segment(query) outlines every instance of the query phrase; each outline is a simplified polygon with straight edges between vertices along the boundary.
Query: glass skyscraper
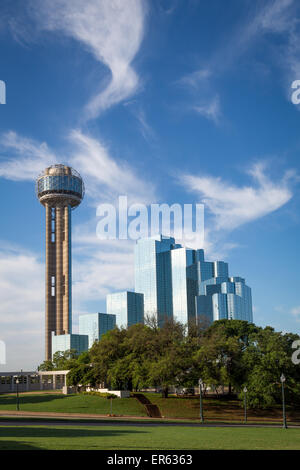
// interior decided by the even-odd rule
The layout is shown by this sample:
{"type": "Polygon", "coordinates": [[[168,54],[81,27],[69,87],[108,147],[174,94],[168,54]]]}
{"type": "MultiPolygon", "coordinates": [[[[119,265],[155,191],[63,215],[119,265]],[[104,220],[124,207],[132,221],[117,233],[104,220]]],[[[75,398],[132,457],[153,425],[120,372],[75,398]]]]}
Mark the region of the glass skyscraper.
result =
{"type": "Polygon", "coordinates": [[[204,258],[204,249],[195,250],[183,247],[175,242],[174,238],[159,236],[138,240],[135,249],[135,291],[144,294],[144,315],[155,316],[159,324],[166,318],[172,318],[186,324],[193,320],[209,323],[222,318],[253,321],[252,308],[251,289],[245,284],[245,280],[240,277],[229,277],[229,270],[228,263],[221,261],[207,262],[204,258]]]}
{"type": "Polygon", "coordinates": [[[245,283],[244,279],[240,277],[229,277],[228,263],[221,261],[205,261],[203,249],[192,249],[183,247],[175,242],[175,238],[159,235],[152,237],[138,240],[135,247],[135,292],[121,292],[107,295],[107,313],[116,315],[116,325],[125,327],[142,322],[146,316],[155,318],[160,326],[168,318],[172,318],[184,324],[188,324],[192,321],[207,325],[215,320],[226,319],[239,319],[253,322],[251,290],[245,283]]]}
{"type": "Polygon", "coordinates": [[[116,325],[116,315],[104,313],[95,313],[91,314],[85,314],[79,316],[79,334],[84,335],[88,335],[88,347],[91,348],[95,341],[100,340],[103,334],[110,330],[114,329],[116,325]]]}
{"type": "Polygon", "coordinates": [[[196,315],[195,302],[195,297],[197,294],[197,268],[195,263],[196,255],[195,251],[187,248],[180,247],[171,251],[171,289],[172,297],[173,315],[176,320],[182,323],[187,323],[195,319],[196,315]]]}
{"type": "Polygon", "coordinates": [[[245,279],[238,277],[230,277],[225,280],[222,278],[216,277],[202,282],[199,287],[200,295],[196,297],[196,311],[198,317],[205,315],[205,308],[207,308],[207,315],[211,321],[214,321],[222,319],[237,319],[251,322],[253,321],[251,288],[245,284],[245,279]]]}
{"type": "Polygon", "coordinates": [[[144,307],[143,294],[127,291],[116,293],[107,295],[106,299],[107,313],[116,315],[116,323],[118,327],[129,327],[134,324],[144,322],[144,307]]]}
{"type": "Polygon", "coordinates": [[[175,244],[174,238],[165,237],[161,235],[155,237],[147,238],[138,240],[135,249],[135,292],[144,294],[144,315],[150,317],[154,316],[159,323],[167,317],[172,317],[173,313],[172,292],[171,269],[171,250],[180,246],[175,244]]]}
{"type": "Polygon", "coordinates": [[[71,334],[55,335],[53,331],[51,338],[52,340],[52,358],[55,353],[59,351],[63,352],[72,349],[76,350],[78,354],[88,350],[88,336],[79,334],[71,334]]]}

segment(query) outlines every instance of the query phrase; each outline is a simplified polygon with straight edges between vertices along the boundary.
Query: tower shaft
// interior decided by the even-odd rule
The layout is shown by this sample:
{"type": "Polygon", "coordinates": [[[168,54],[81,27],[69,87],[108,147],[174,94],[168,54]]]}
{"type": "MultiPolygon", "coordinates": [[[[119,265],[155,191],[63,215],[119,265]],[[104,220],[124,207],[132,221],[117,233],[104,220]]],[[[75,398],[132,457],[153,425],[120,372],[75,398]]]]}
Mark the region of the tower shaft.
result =
{"type": "Polygon", "coordinates": [[[52,356],[51,349],[51,337],[53,332],[57,335],[67,334],[71,333],[71,210],[70,205],[60,204],[53,206],[45,203],[46,209],[46,330],[46,360],[51,360],[52,356]]]}

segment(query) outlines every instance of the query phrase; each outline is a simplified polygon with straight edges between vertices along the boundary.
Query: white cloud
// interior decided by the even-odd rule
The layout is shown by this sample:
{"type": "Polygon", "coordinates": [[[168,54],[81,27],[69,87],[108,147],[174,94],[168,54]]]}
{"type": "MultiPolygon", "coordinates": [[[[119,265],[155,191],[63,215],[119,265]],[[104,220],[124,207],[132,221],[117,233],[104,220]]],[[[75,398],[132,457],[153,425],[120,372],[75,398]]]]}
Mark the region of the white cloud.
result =
{"type": "Polygon", "coordinates": [[[16,247],[10,248],[0,250],[0,330],[1,340],[5,341],[7,350],[7,366],[1,365],[1,370],[17,370],[21,368],[26,369],[36,367],[43,359],[44,354],[43,347],[44,337],[43,333],[44,329],[44,268],[37,256],[20,248],[16,247]]]}
{"type": "Polygon", "coordinates": [[[266,5],[257,15],[253,21],[250,29],[254,38],[256,34],[272,33],[279,35],[285,39],[283,44],[276,47],[276,52],[275,56],[278,64],[281,68],[287,80],[288,96],[290,100],[290,88],[292,81],[300,78],[300,58],[299,60],[300,45],[299,10],[296,8],[300,6],[294,0],[276,0],[266,5]]]}
{"type": "Polygon", "coordinates": [[[0,144],[0,153],[2,156],[0,163],[0,177],[16,181],[21,180],[30,180],[35,179],[38,174],[47,166],[57,163],[56,155],[49,149],[46,143],[39,143],[32,139],[22,137],[12,131],[10,131],[1,135],[0,144]],[[10,158],[13,153],[14,157],[10,158]]]}
{"type": "Polygon", "coordinates": [[[276,0],[271,2],[270,2],[259,11],[257,15],[254,19],[252,29],[254,32],[258,31],[262,28],[267,31],[275,32],[279,33],[287,31],[291,25],[291,14],[292,12],[291,7],[295,5],[294,0],[276,0]]]}
{"type": "Polygon", "coordinates": [[[300,306],[295,306],[297,307],[292,308],[290,311],[291,314],[300,319],[300,306]]]}
{"type": "Polygon", "coordinates": [[[146,9],[144,0],[86,0],[82,3],[82,0],[32,0],[31,5],[31,14],[36,20],[40,30],[59,31],[83,44],[93,55],[95,59],[108,67],[111,75],[108,85],[91,99],[86,108],[87,118],[95,118],[102,111],[126,99],[138,90],[140,80],[132,65],[134,59],[140,47],[144,33],[144,26],[146,9]]]}
{"type": "MultiPolygon", "coordinates": [[[[104,200],[110,200],[113,204],[118,195],[127,195],[129,203],[134,202],[150,203],[156,200],[154,185],[146,181],[141,177],[124,161],[118,161],[109,155],[109,150],[100,140],[90,136],[77,129],[71,131],[68,137],[70,145],[69,153],[64,152],[64,163],[69,164],[79,171],[84,180],[90,204],[98,204],[104,200]]],[[[61,162],[59,156],[49,149],[46,143],[42,143],[20,136],[13,131],[1,135],[0,145],[0,155],[3,155],[3,159],[0,163],[0,176],[12,180],[34,180],[44,168],[55,163],[61,162]],[[9,154],[9,158],[5,157],[9,154]]]]}
{"type": "Polygon", "coordinates": [[[127,195],[129,201],[149,203],[155,199],[154,188],[153,184],[147,182],[135,173],[126,162],[118,162],[110,156],[107,147],[100,141],[83,133],[79,130],[73,130],[70,134],[70,141],[72,145],[73,151],[70,162],[82,175],[85,181],[87,193],[98,203],[106,199],[114,200],[118,195],[127,195]]]}
{"type": "Polygon", "coordinates": [[[207,68],[203,68],[205,69],[201,69],[197,70],[185,75],[175,83],[179,85],[187,86],[188,88],[197,89],[209,78],[211,77],[211,72],[212,71],[207,68]]]}
{"type": "MultiPolygon", "coordinates": [[[[0,331],[5,336],[0,338],[7,343],[7,371],[18,367],[29,368],[36,367],[44,358],[43,344],[44,340],[44,267],[35,254],[27,252],[20,248],[10,247],[1,242],[0,263],[0,331]],[[19,358],[25,358],[23,363],[19,358]]],[[[97,217],[74,227],[73,246],[73,277],[74,281],[73,294],[73,313],[75,325],[78,312],[89,312],[88,302],[103,301],[107,293],[116,290],[124,290],[133,287],[133,242],[125,240],[111,240],[105,241],[97,239],[96,234],[97,217]]],[[[66,162],[80,171],[85,182],[89,204],[94,205],[105,200],[114,203],[119,194],[128,196],[128,202],[155,202],[154,187],[133,171],[128,164],[112,158],[107,147],[101,141],[74,129],[69,136],[70,149],[66,154],[66,162]]],[[[47,145],[20,136],[13,132],[2,135],[0,150],[2,154],[11,156],[0,163],[0,175],[11,180],[34,180],[40,171],[51,164],[60,161],[47,145]]]]}
{"type": "MultiPolygon", "coordinates": [[[[296,0],[270,0],[260,4],[258,8],[249,9],[246,20],[240,20],[230,36],[226,37],[226,42],[216,49],[207,63],[194,71],[180,78],[176,83],[187,87],[193,94],[193,100],[217,94],[216,79],[219,79],[235,66],[240,66],[240,58],[244,55],[263,37],[268,45],[268,35],[275,34],[283,39],[282,43],[275,45],[276,49],[273,54],[268,50],[270,60],[280,67],[287,81],[288,96],[290,100],[290,88],[292,81],[300,78],[300,34],[298,6],[296,0]]],[[[210,110],[209,106],[201,106],[202,115],[210,119],[211,115],[210,110]]],[[[259,69],[255,63],[255,72],[259,69]]],[[[271,40],[268,46],[273,47],[271,40]]]]}
{"type": "Polygon", "coordinates": [[[140,127],[141,134],[148,143],[153,141],[156,140],[156,136],[154,131],[153,129],[150,125],[147,120],[146,115],[143,109],[139,109],[134,113],[139,123],[140,127]]]}
{"type": "Polygon", "coordinates": [[[215,96],[211,101],[205,104],[197,105],[193,106],[194,111],[206,118],[213,121],[216,124],[218,124],[220,120],[221,114],[220,101],[218,96],[215,96]]]}
{"type": "Polygon", "coordinates": [[[133,115],[136,119],[139,125],[139,129],[143,137],[149,144],[155,142],[157,139],[156,133],[149,123],[146,114],[145,110],[140,106],[138,105],[136,100],[131,100],[123,104],[132,112],[133,115]]]}
{"type": "Polygon", "coordinates": [[[187,103],[192,102],[192,104],[187,104],[182,108],[188,111],[192,111],[213,122],[217,125],[220,121],[221,113],[220,99],[213,89],[213,78],[211,68],[203,68],[205,69],[200,69],[184,76],[175,82],[175,85],[183,87],[189,92],[190,96],[188,99],[187,103]]]}
{"type": "MultiPolygon", "coordinates": [[[[73,290],[74,308],[78,310],[82,310],[86,302],[91,300],[95,301],[104,299],[109,292],[133,289],[134,276],[133,271],[134,261],[133,257],[134,249],[134,245],[132,241],[119,240],[101,241],[96,239],[93,244],[93,251],[86,251],[86,255],[84,260],[74,257],[73,277],[74,285],[73,290]]],[[[78,247],[78,240],[74,245],[74,253],[76,253],[76,244],[78,247]]]]}
{"type": "MultiPolygon", "coordinates": [[[[44,264],[37,255],[21,247],[11,246],[1,240],[0,261],[0,340],[5,341],[7,352],[7,365],[1,365],[1,370],[33,370],[44,360],[44,319],[45,313],[44,264]]],[[[91,312],[87,302],[104,302],[107,293],[119,290],[127,290],[133,287],[134,276],[133,269],[133,262],[134,242],[125,240],[121,241],[115,240],[102,241],[92,237],[90,232],[87,240],[84,233],[81,238],[81,226],[76,226],[75,230],[73,255],[73,324],[78,324],[78,314],[91,312]]],[[[99,306],[95,311],[106,311],[99,306]]]]}
{"type": "Polygon", "coordinates": [[[258,163],[250,168],[249,173],[252,177],[254,181],[254,185],[239,186],[226,182],[219,177],[186,175],[183,178],[183,183],[188,190],[197,193],[200,199],[214,216],[214,222],[213,226],[214,230],[231,230],[264,216],[280,208],[292,198],[291,180],[297,176],[293,170],[287,171],[279,181],[272,181],[266,173],[265,167],[262,163],[258,163]]]}
{"type": "MultiPolygon", "coordinates": [[[[295,4],[294,0],[271,0],[266,2],[262,2],[260,8],[254,8],[249,14],[247,18],[244,22],[240,21],[237,27],[233,32],[231,37],[226,41],[226,45],[218,50],[213,57],[209,67],[214,73],[226,70],[235,62],[237,63],[239,57],[252,47],[259,40],[268,33],[279,34],[286,34],[293,29],[295,22],[294,8],[295,4]]],[[[278,54],[278,48],[276,50],[278,54]]]]}

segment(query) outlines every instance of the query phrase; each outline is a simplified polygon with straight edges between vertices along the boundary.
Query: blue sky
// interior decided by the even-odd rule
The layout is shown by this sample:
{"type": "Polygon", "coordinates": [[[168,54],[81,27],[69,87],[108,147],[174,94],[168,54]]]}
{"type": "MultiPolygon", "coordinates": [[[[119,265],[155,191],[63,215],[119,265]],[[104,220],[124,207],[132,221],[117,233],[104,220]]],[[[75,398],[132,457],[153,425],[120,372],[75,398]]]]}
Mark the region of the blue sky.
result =
{"type": "Polygon", "coordinates": [[[296,0],[255,1],[251,0],[154,0],[150,2],[139,0],[25,0],[2,0],[0,8],[1,80],[6,81],[7,103],[0,106],[0,193],[1,197],[0,266],[0,337],[7,345],[7,370],[35,368],[44,358],[44,209],[37,201],[34,190],[34,180],[44,167],[54,163],[68,163],[81,173],[86,185],[86,198],[73,215],[73,314],[75,332],[79,313],[105,311],[105,297],[108,292],[133,288],[133,242],[129,240],[103,241],[96,238],[96,207],[103,202],[114,203],[119,195],[127,195],[130,201],[150,203],[205,203],[205,247],[208,260],[219,258],[230,262],[230,274],[244,276],[252,289],[255,323],[262,326],[270,325],[279,330],[300,333],[299,264],[299,184],[300,120],[299,107],[291,102],[292,82],[300,78],[300,7],[296,0]]]}

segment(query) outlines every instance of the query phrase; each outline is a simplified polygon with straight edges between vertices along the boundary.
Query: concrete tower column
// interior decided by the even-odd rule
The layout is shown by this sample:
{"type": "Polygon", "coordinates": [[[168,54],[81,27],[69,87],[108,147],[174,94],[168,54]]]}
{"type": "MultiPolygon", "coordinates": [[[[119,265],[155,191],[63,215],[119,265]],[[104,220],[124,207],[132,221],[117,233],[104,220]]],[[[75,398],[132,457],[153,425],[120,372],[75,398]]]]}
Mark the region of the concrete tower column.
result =
{"type": "Polygon", "coordinates": [[[65,334],[71,333],[71,273],[71,213],[70,206],[64,206],[64,229],[63,252],[63,273],[64,285],[63,308],[63,329],[65,334]]]}
{"type": "Polygon", "coordinates": [[[45,206],[46,210],[46,275],[45,292],[46,296],[45,321],[45,353],[46,360],[51,360],[51,332],[56,330],[56,289],[55,285],[56,271],[56,258],[55,254],[56,250],[56,243],[54,230],[55,222],[55,215],[52,217],[52,207],[47,203],[45,206]]]}
{"type": "Polygon", "coordinates": [[[64,287],[63,264],[63,252],[64,220],[64,208],[61,206],[56,206],[56,228],[55,232],[56,236],[56,334],[60,335],[64,334],[63,327],[63,303],[64,287]]]}

